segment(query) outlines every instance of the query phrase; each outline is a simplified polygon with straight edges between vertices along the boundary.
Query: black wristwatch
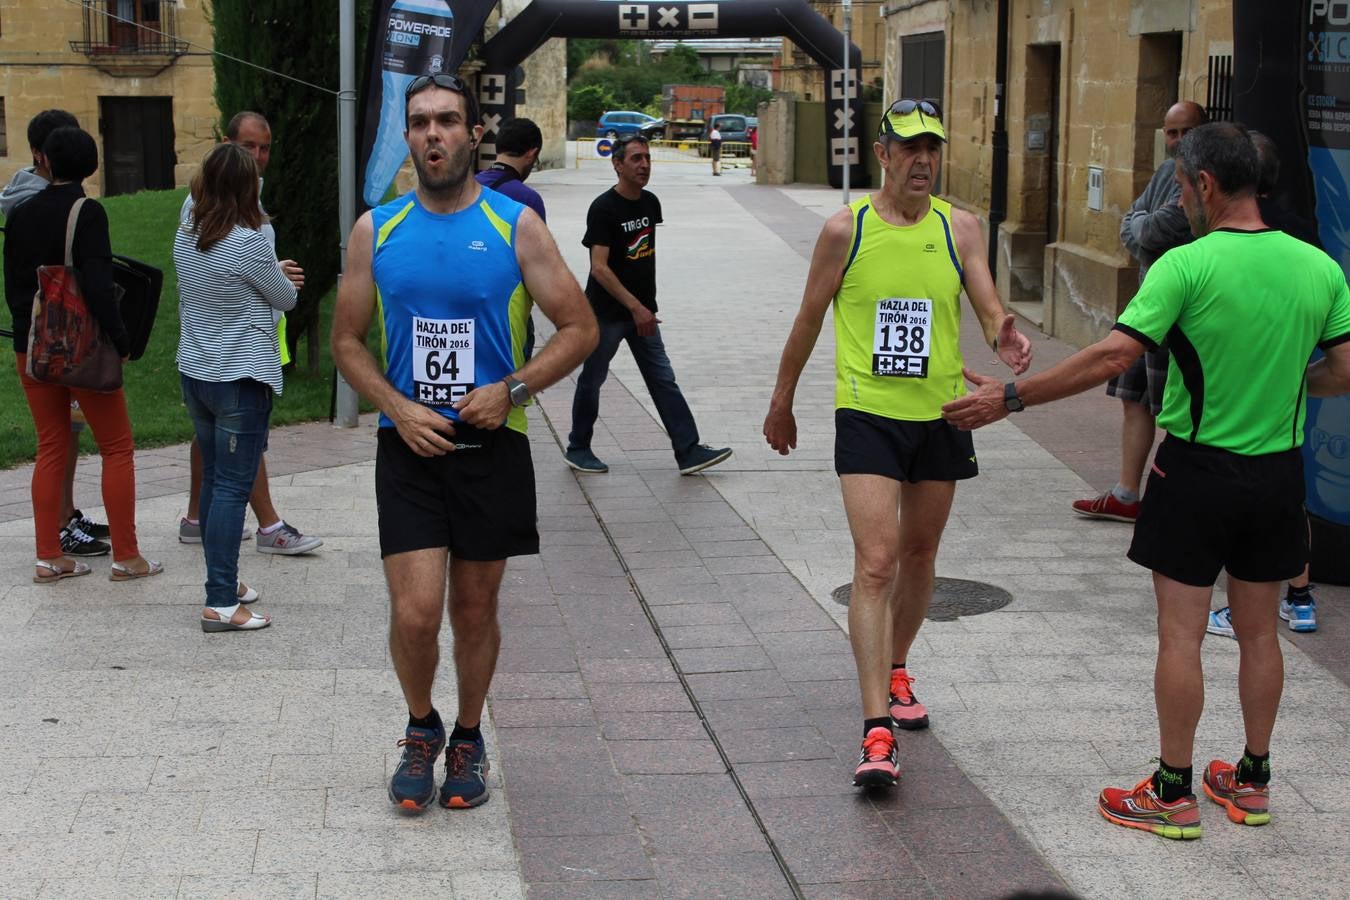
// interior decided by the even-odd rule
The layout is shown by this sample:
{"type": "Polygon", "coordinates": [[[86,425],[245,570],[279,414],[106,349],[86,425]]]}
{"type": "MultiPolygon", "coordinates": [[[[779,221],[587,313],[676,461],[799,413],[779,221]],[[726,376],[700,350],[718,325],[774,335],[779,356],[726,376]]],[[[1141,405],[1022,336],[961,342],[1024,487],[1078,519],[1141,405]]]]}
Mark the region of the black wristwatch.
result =
{"type": "Polygon", "coordinates": [[[1009,382],[1005,384],[1004,395],[1004,404],[1006,409],[1010,412],[1019,412],[1025,410],[1025,405],[1019,396],[1014,382],[1009,382]]]}
{"type": "Polygon", "coordinates": [[[515,407],[522,407],[526,405],[531,397],[531,392],[525,383],[516,379],[509,376],[503,380],[508,389],[511,404],[515,407]]]}

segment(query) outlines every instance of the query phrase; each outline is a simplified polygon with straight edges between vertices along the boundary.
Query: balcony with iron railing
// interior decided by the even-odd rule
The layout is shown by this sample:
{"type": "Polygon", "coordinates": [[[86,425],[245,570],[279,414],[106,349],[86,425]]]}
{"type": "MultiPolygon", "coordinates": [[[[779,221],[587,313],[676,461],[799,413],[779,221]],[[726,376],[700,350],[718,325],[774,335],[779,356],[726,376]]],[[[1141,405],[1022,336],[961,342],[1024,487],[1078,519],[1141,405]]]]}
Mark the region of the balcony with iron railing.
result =
{"type": "Polygon", "coordinates": [[[101,69],[112,74],[141,76],[163,70],[188,51],[189,43],[178,38],[178,4],[172,0],[87,0],[82,5],[83,30],[81,39],[69,41],[72,50],[86,55],[101,69]]]}

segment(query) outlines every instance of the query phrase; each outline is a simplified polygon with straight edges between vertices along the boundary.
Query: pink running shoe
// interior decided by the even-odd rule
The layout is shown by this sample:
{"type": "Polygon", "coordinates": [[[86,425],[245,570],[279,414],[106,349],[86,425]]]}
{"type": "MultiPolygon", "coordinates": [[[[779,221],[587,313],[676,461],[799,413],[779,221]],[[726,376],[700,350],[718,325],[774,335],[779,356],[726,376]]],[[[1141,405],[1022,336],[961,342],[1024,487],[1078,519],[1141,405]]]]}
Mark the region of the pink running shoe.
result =
{"type": "Polygon", "coordinates": [[[904,668],[892,669],[890,686],[889,711],[894,726],[908,730],[916,730],[925,728],[930,724],[925,706],[914,697],[911,686],[914,680],[904,668]]]}
{"type": "Polygon", "coordinates": [[[899,776],[897,743],[890,729],[877,727],[868,731],[862,743],[859,763],[855,771],[853,785],[861,787],[889,787],[897,784],[899,776]]]}

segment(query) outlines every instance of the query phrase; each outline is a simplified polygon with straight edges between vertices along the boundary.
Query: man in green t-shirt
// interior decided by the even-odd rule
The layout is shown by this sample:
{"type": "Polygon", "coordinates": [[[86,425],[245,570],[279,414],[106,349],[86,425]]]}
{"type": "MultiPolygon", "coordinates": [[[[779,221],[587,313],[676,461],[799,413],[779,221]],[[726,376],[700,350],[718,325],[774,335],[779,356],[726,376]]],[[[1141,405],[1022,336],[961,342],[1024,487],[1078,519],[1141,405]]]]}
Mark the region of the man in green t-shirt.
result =
{"type": "Polygon", "coordinates": [[[1199,807],[1191,788],[1194,733],[1202,711],[1204,687],[1200,653],[1214,583],[1221,569],[1228,570],[1228,598],[1240,649],[1239,691],[1247,746],[1238,764],[1212,760],[1204,770],[1203,790],[1234,822],[1257,826],[1269,822],[1269,746],[1283,685],[1283,662],[1276,630],[1279,583],[1300,574],[1308,555],[1301,453],[1307,396],[1329,396],[1350,391],[1350,291],[1339,265],[1319,250],[1266,226],[1257,207],[1258,155],[1246,130],[1228,122],[1194,128],[1180,143],[1176,171],[1182,202],[1197,240],[1160,258],[1108,337],[1041,374],[1008,385],[967,371],[977,390],[944,406],[944,416],[959,428],[977,428],[1029,405],[1050,402],[1098,385],[1166,338],[1172,354],[1159,425],[1167,431],[1150,475],[1128,557],[1154,572],[1159,641],[1154,685],[1161,742],[1159,769],[1132,789],[1104,788],[1098,810],[1110,821],[1170,838],[1200,837],[1199,807]],[[1307,366],[1313,347],[1322,347],[1326,358],[1307,366]]]}

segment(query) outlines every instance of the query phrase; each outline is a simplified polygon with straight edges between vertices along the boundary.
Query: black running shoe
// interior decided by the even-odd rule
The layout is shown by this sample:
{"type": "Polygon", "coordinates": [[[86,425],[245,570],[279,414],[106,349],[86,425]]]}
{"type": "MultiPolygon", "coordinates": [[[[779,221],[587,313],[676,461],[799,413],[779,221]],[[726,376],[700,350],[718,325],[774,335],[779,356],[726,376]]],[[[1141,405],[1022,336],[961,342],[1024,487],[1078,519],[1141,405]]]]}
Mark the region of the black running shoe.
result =
{"type": "Polygon", "coordinates": [[[60,542],[63,553],[68,556],[75,557],[90,557],[103,556],[109,554],[111,550],[110,543],[91,537],[79,528],[69,525],[60,531],[60,542]]]}
{"type": "Polygon", "coordinates": [[[74,511],[67,527],[76,527],[90,537],[105,540],[110,537],[110,531],[107,524],[95,522],[84,515],[78,507],[74,511]]]}

